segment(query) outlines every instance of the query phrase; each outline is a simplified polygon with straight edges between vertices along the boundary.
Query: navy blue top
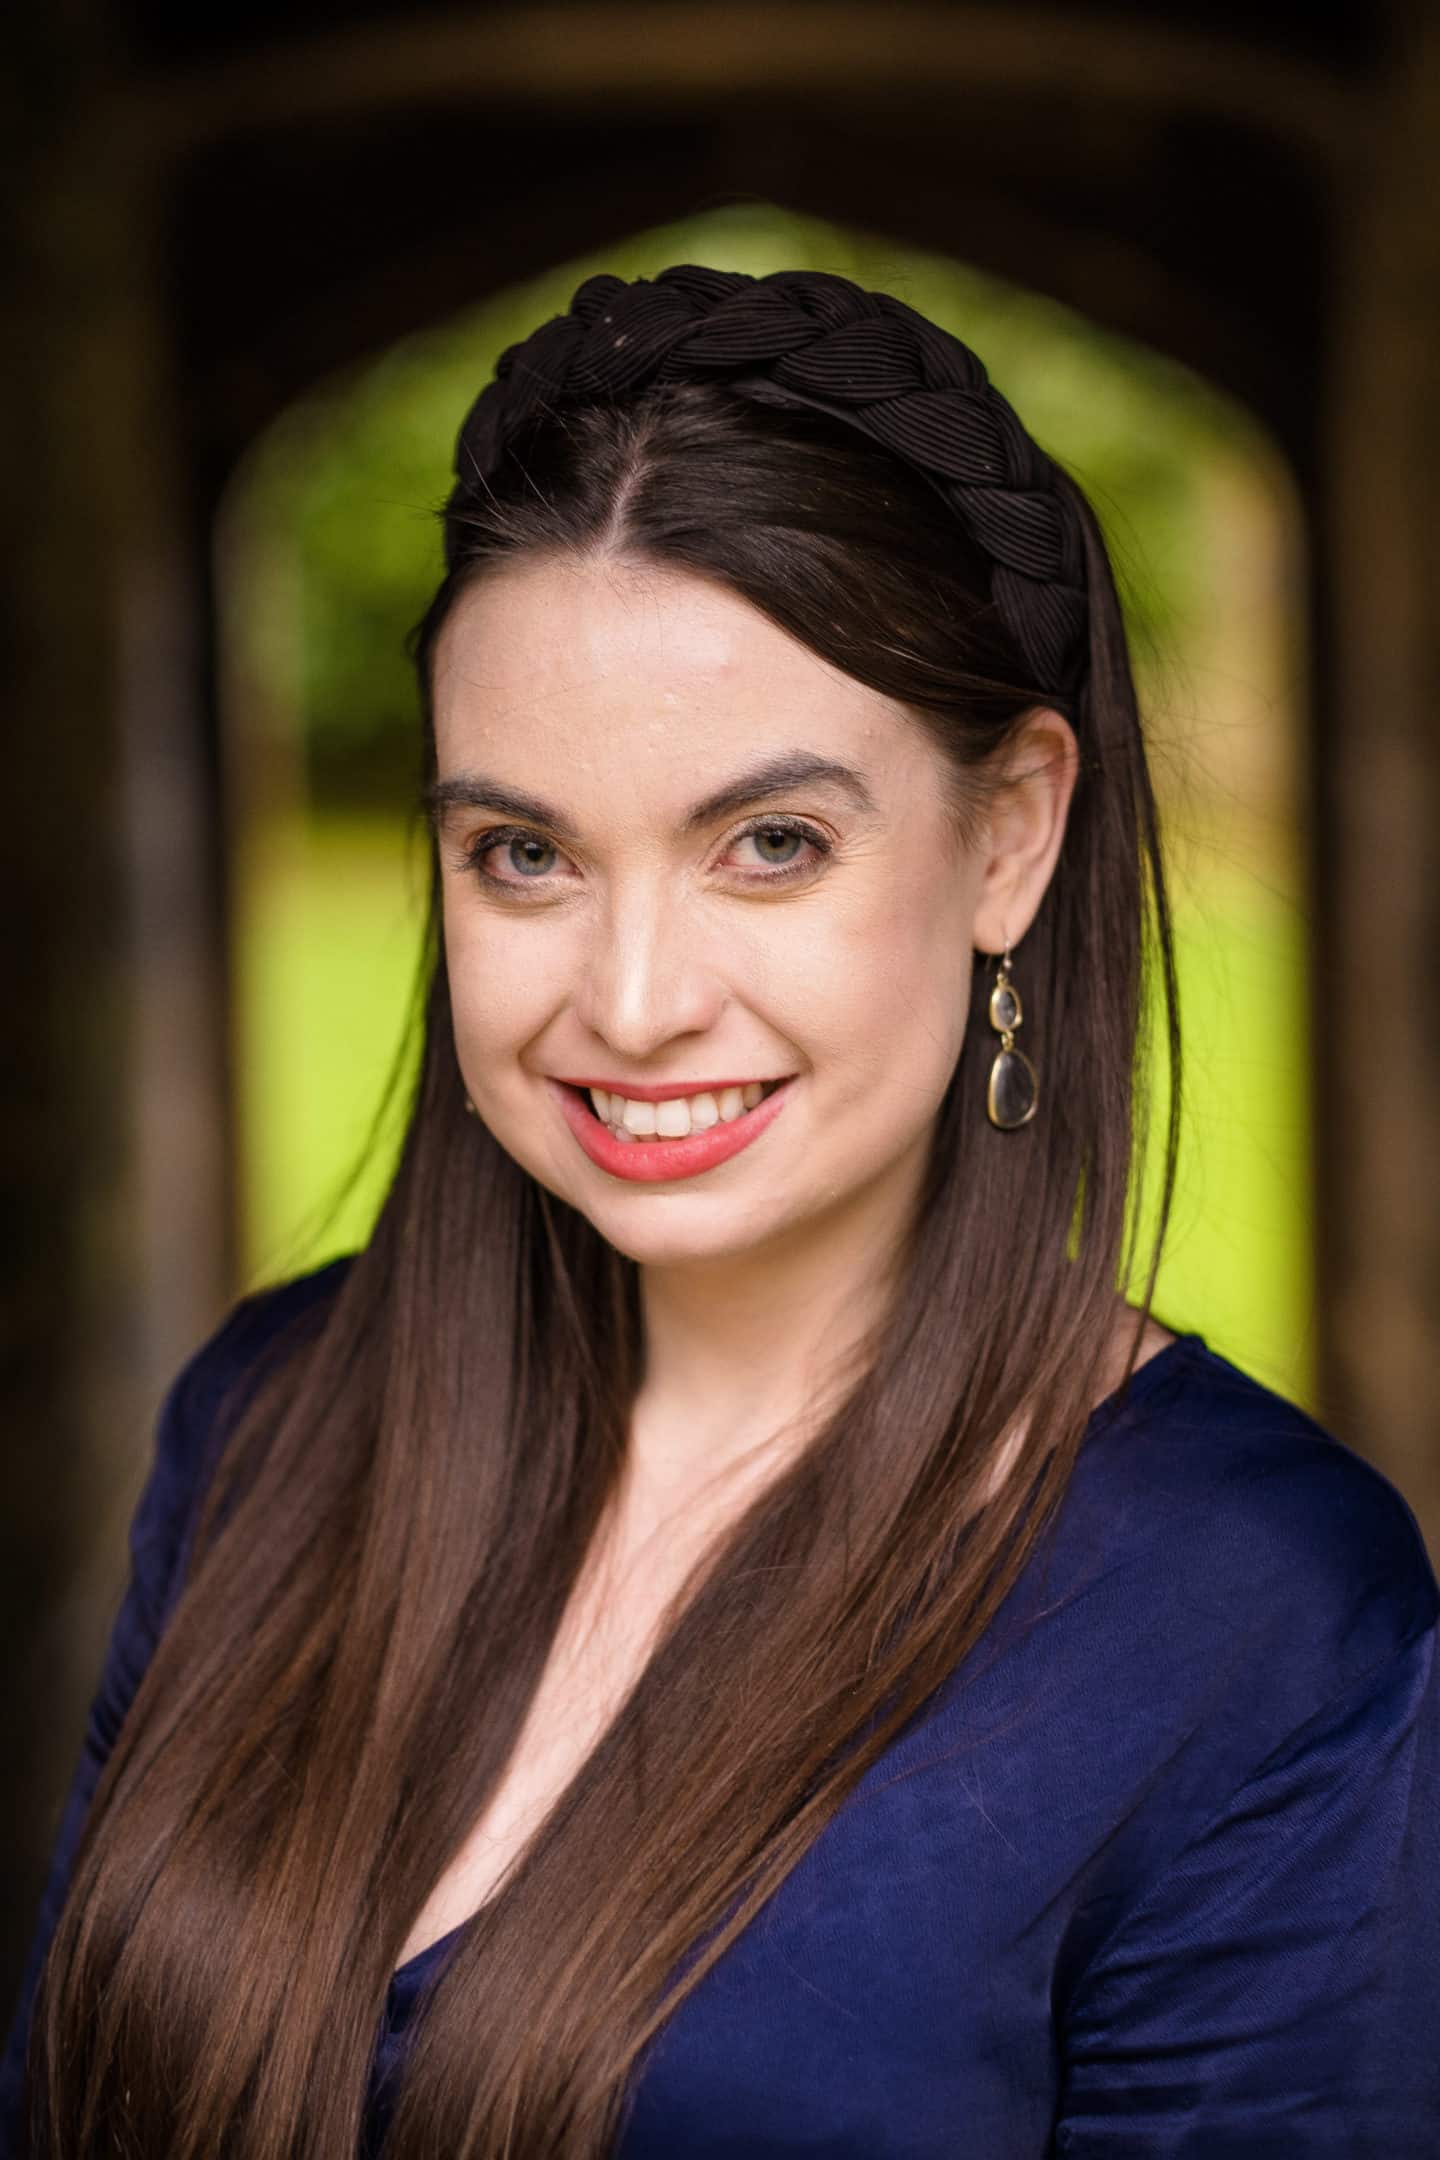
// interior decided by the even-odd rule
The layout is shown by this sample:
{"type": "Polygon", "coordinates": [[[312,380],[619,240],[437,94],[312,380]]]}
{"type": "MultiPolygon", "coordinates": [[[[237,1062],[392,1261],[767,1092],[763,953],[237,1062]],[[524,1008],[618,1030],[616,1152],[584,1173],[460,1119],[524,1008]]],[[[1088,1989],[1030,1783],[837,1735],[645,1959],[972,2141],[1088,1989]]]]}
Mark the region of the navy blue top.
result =
{"type": "MultiPolygon", "coordinates": [[[[1251,2160],[1294,2155],[1399,2160],[1440,2154],[1440,1595],[1410,1508],[1375,1468],[1191,1332],[1168,1344],[1093,1413],[1059,1519],[973,1656],[871,1771],[767,1905],[652,2041],[633,2074],[619,2160],[799,2153],[890,2160],[1251,2160]]],[[[206,1468],[218,1394],[282,1322],[337,1286],[346,1260],[245,1300],[180,1373],[160,1413],[154,1465],[132,1527],[132,1566],[58,1843],[0,2089],[0,2155],[23,2154],[21,2067],[30,1996],[92,1789],[170,1607],[206,1468]]],[[[376,2144],[417,1997],[459,1931],[398,1970],[379,2040],[368,2143],[376,2144]]]]}

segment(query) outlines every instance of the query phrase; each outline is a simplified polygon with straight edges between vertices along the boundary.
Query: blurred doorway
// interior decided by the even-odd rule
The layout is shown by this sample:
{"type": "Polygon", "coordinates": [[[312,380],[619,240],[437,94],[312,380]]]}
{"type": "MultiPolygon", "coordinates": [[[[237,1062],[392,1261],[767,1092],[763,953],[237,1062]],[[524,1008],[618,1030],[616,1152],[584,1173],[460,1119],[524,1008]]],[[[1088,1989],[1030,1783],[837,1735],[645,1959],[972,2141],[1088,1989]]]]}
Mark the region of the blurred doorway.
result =
{"type": "Polygon", "coordinates": [[[1058,304],[932,254],[758,204],[658,227],[521,284],[321,385],[272,424],[234,475],[217,533],[233,893],[234,1038],[243,1286],[278,1277],[364,1243],[393,1161],[399,1126],[370,1130],[384,1081],[404,1047],[427,875],[424,838],[407,815],[418,771],[418,724],[404,641],[440,574],[438,520],[456,425],[504,346],[566,306],[577,282],[599,268],[634,277],[686,259],[759,273],[788,265],[824,268],[895,292],[972,344],[1033,431],[1091,491],[1113,548],[1131,623],[1156,784],[1168,833],[1187,1060],[1180,1185],[1156,1295],[1157,1310],[1303,1403],[1316,1387],[1305,830],[1304,535],[1295,493],[1279,451],[1248,414],[1176,363],[1113,335],[1058,304]]]}

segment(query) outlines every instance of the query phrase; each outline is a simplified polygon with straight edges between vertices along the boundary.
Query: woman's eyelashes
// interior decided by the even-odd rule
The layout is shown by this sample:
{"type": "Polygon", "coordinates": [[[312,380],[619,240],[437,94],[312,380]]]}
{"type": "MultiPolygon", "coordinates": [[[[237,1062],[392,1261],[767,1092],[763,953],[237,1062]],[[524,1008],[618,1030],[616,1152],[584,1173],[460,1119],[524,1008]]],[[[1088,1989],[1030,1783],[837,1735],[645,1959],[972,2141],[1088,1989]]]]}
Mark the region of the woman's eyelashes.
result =
{"type": "MultiPolygon", "coordinates": [[[[524,899],[550,893],[573,876],[557,868],[566,860],[558,846],[530,827],[498,826],[477,834],[463,849],[457,865],[462,872],[475,876],[485,888],[524,899]]],[[[729,853],[751,842],[755,850],[750,865],[739,867],[739,882],[750,887],[774,887],[816,875],[834,849],[831,840],[807,822],[788,816],[771,816],[754,820],[729,838],[716,866],[722,868],[729,853]]]]}

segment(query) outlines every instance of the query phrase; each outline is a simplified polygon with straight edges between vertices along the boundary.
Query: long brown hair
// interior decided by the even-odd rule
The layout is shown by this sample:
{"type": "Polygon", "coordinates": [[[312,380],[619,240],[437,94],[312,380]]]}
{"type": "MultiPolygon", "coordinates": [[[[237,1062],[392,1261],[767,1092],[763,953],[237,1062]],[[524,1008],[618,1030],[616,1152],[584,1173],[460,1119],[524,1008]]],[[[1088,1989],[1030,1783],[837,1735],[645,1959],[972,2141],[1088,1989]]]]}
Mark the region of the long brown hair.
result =
{"type": "MultiPolygon", "coordinates": [[[[833,665],[906,705],[945,751],[961,807],[982,801],[1027,710],[1058,705],[1076,730],[1082,763],[1055,872],[1022,949],[1026,1039],[1043,1077],[1040,1114],[1014,1132],[988,1123],[984,968],[892,1299],[845,1401],[694,1567],[633,1692],[497,1893],[458,1936],[415,2035],[386,2156],[599,2156],[611,2149],[640,2052],[822,1831],[850,1790],[976,1646],[1055,1514],[1097,1397],[1120,1288],[1134,1281],[1149,975],[1159,968],[1171,1079],[1158,1224],[1130,1357],[1137,1353],[1173,1184],[1179,1071],[1174,965],[1156,820],[1116,592],[1093,513],[1061,470],[1047,477],[1085,599],[1071,689],[1060,692],[1015,632],[1015,584],[997,599],[995,554],[912,461],[829,413],[773,404],[675,369],[602,396],[550,394],[448,506],[448,574],[416,637],[428,778],[435,772],[428,680],[436,640],[458,593],[498,563],[541,552],[606,553],[699,573],[740,595],[833,665]],[[992,1495],[991,1474],[1019,1420],[1024,1445],[992,1495]]],[[[64,2160],[110,2151],[145,2160],[353,2160],[386,1987],[413,1920],[499,1780],[623,1462],[642,1349],[636,1269],[577,1213],[545,1192],[464,1109],[433,865],[423,1048],[400,1163],[372,1235],[317,1320],[286,1339],[229,1433],[181,1595],[103,1776],[45,1975],[31,2061],[40,2150],[64,2160]]]]}

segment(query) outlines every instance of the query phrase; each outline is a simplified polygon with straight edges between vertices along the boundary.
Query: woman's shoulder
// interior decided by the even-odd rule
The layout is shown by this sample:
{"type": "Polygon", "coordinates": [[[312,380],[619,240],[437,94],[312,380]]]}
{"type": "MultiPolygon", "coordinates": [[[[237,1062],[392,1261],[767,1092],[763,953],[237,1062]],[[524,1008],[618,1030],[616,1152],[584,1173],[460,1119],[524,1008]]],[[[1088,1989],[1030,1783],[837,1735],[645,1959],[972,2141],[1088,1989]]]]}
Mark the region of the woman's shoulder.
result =
{"type": "Polygon", "coordinates": [[[1201,1651],[1237,1634],[1259,1655],[1301,1647],[1335,1675],[1358,1674],[1435,1624],[1440,1591],[1416,1516],[1396,1485],[1358,1450],[1297,1403],[1220,1352],[1199,1332],[1180,1333],[1134,1374],[1129,1398],[1110,1397],[1086,1438],[1073,1483],[1065,1543],[1143,1589],[1148,1612],[1163,1626],[1172,1620],[1201,1651]]]}
{"type": "Polygon", "coordinates": [[[243,1294],[184,1361],[166,1391],[157,1417],[149,1475],[132,1523],[130,1544],[136,1584],[152,1587],[167,1604],[181,1555],[225,1435],[267,1368],[270,1355],[320,1320],[345,1279],[355,1256],[346,1254],[315,1268],[243,1294]]]}
{"type": "Polygon", "coordinates": [[[1296,1760],[1333,1767],[1421,1732],[1426,1750],[1440,1751],[1440,1666],[1433,1655],[1440,1591],[1413,1511],[1390,1479],[1296,1403],[1191,1334],[1179,1336],[1134,1373],[1128,1397],[1109,1396],[1092,1419],[1065,1494],[993,1627],[993,1647],[963,1673],[951,1699],[967,1733],[1005,1732],[1027,1766],[1064,1764],[1066,1814],[1110,1851],[1100,1875],[1122,1901],[1270,1765],[1296,1760]]]}
{"type": "Polygon", "coordinates": [[[198,1442],[240,1403],[266,1367],[269,1355],[308,1323],[319,1319],[340,1288],[356,1256],[347,1253],[315,1268],[249,1291],[233,1303],[215,1328],[187,1357],[171,1384],[161,1411],[161,1427],[170,1427],[176,1438],[198,1442]]]}
{"type": "Polygon", "coordinates": [[[260,1286],[240,1296],[189,1362],[196,1371],[219,1383],[254,1366],[293,1325],[305,1318],[317,1318],[339,1292],[357,1256],[348,1252],[315,1267],[260,1286]]]}

